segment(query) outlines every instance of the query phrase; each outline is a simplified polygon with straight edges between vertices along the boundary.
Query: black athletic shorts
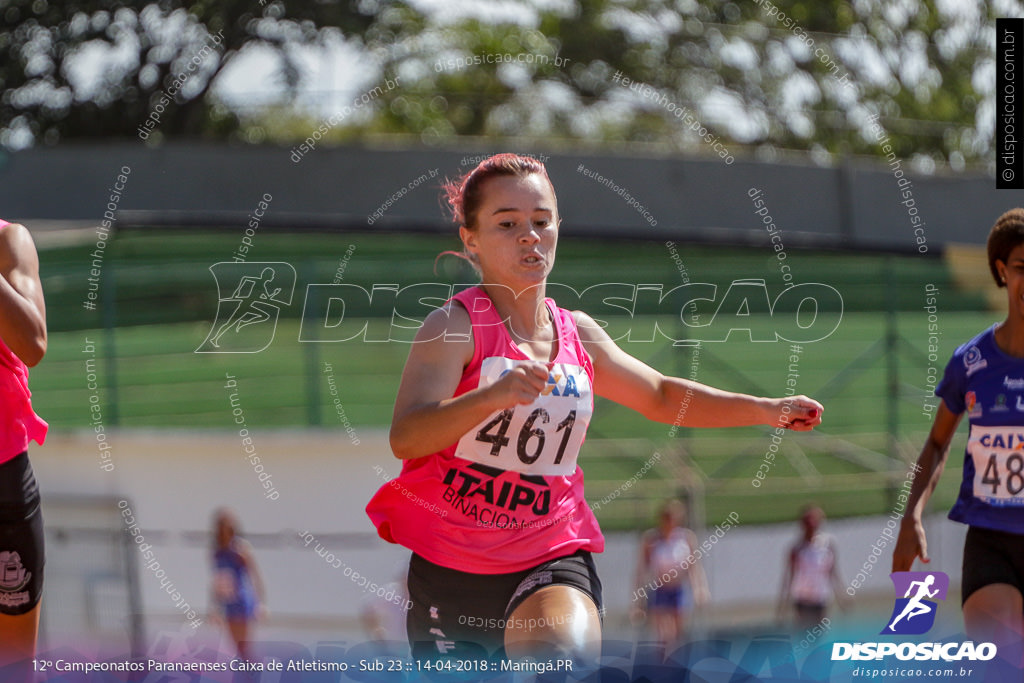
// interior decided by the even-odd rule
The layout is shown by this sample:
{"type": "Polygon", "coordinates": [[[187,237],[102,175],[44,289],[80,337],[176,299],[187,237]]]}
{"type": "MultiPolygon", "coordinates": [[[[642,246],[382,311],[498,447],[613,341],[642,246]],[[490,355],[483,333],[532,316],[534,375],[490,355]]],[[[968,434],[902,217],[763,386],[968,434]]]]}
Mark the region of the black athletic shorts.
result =
{"type": "Polygon", "coordinates": [[[1024,595],[1024,535],[969,526],[964,547],[962,570],[962,605],[973,592],[988,585],[1003,583],[1014,586],[1024,595]]]}
{"type": "Polygon", "coordinates": [[[599,615],[603,615],[601,586],[591,554],[581,550],[572,555],[544,562],[536,567],[522,571],[495,575],[467,573],[434,564],[414,553],[410,562],[408,580],[409,598],[413,604],[407,615],[407,631],[413,656],[419,660],[448,655],[471,658],[482,658],[503,647],[505,627],[509,617],[524,600],[542,588],[553,585],[567,585],[579,589],[591,598],[597,607],[599,615]]]}
{"type": "Polygon", "coordinates": [[[45,561],[43,527],[38,488],[27,454],[23,452],[14,458],[0,465],[0,614],[19,615],[30,611],[40,602],[43,584],[43,570],[45,561]]]}
{"type": "Polygon", "coordinates": [[[795,612],[802,623],[814,623],[819,622],[825,617],[826,609],[826,605],[821,603],[814,603],[798,601],[794,603],[795,612]]]}

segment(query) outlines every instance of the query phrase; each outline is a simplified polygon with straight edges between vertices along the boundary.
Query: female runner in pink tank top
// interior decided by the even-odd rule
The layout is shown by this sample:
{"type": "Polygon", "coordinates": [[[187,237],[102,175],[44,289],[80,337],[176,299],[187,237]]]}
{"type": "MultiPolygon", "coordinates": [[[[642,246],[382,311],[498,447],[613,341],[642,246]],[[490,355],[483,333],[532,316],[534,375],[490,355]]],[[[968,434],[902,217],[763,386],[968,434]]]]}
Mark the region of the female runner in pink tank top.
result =
{"type": "Polygon", "coordinates": [[[554,264],[560,222],[554,190],[543,165],[532,158],[500,153],[446,188],[467,257],[481,275],[481,285],[462,292],[426,318],[411,347],[396,401],[389,441],[396,457],[404,461],[401,475],[380,488],[366,509],[383,539],[410,547],[408,635],[415,657],[480,658],[504,646],[506,656],[567,657],[593,663],[601,650],[601,587],[590,553],[603,551],[604,539],[583,494],[583,474],[576,461],[593,408],[593,395],[604,396],[659,422],[672,423],[686,404],[684,427],[720,427],[767,424],[808,431],[820,423],[821,405],[805,396],[771,399],[726,392],[690,381],[665,376],[622,351],[588,314],[560,309],[545,294],[546,280],[554,264]]]}
{"type": "Polygon", "coordinates": [[[48,425],[36,415],[31,405],[27,366],[35,366],[46,352],[47,338],[44,301],[39,275],[38,257],[31,236],[25,227],[0,220],[0,666],[12,662],[26,664],[35,654],[44,561],[43,532],[38,490],[27,455],[29,441],[43,444],[48,425]]]}

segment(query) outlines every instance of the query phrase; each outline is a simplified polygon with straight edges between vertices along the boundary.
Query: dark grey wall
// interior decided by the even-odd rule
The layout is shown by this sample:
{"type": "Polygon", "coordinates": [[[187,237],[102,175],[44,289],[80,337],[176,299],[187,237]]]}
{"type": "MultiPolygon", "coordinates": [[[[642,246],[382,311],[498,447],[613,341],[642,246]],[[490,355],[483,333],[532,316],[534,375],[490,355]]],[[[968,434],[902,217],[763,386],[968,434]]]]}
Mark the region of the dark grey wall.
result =
{"type": "MultiPolygon", "coordinates": [[[[0,160],[0,215],[10,220],[54,219],[99,221],[115,179],[122,165],[132,170],[118,206],[122,224],[154,221],[175,222],[208,221],[220,213],[225,224],[238,224],[266,192],[274,197],[264,226],[316,225],[344,229],[367,225],[367,218],[393,194],[421,174],[436,168],[439,174],[401,197],[375,225],[375,229],[407,228],[448,229],[437,199],[440,180],[471,168],[466,158],[495,150],[320,148],[293,162],[290,148],[175,144],[149,148],[136,144],[114,144],[33,149],[6,155],[0,160]]],[[[860,163],[839,169],[739,161],[729,166],[718,160],[553,153],[547,165],[558,193],[566,231],[641,237],[764,243],[768,237],[748,195],[749,188],[762,189],[766,207],[788,246],[821,243],[904,250],[917,249],[913,229],[894,177],[887,166],[860,163]],[[580,164],[613,180],[646,207],[656,227],[610,189],[577,171],[580,164]]],[[[931,177],[910,174],[914,202],[924,221],[928,247],[933,253],[947,241],[981,243],[995,218],[1007,208],[1024,204],[1024,191],[995,191],[994,179],[979,176],[931,177]]]]}

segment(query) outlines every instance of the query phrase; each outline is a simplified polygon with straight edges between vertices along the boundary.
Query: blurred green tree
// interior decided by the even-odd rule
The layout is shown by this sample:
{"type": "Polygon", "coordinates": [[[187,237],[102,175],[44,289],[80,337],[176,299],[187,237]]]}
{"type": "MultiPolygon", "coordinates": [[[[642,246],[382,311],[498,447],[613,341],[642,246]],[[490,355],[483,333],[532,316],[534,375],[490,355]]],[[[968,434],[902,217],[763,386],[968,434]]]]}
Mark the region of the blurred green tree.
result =
{"type": "Polygon", "coordinates": [[[278,58],[281,88],[286,92],[295,89],[301,75],[292,46],[317,44],[325,35],[319,27],[332,26],[356,35],[368,29],[374,19],[342,2],[287,3],[246,0],[207,0],[196,2],[169,0],[126,2],[115,0],[0,0],[0,64],[0,144],[9,148],[68,139],[134,137],[140,125],[160,103],[159,134],[172,137],[186,136],[220,138],[239,129],[239,117],[211,97],[211,87],[243,49],[270,48],[278,58]],[[162,93],[176,90],[168,103],[162,93]]]}
{"type": "Polygon", "coordinates": [[[915,157],[927,167],[943,160],[958,168],[966,162],[993,159],[995,16],[1021,12],[1019,2],[997,8],[982,0],[954,3],[917,0],[896,4],[882,0],[755,0],[723,3],[719,0],[592,0],[546,4],[507,15],[502,23],[485,20],[486,12],[440,13],[428,18],[411,6],[397,5],[376,19],[364,38],[382,60],[384,72],[402,75],[402,88],[381,98],[380,115],[364,126],[367,131],[420,133],[426,139],[456,135],[545,137],[597,142],[624,141],[712,154],[705,141],[719,138],[727,144],[755,145],[768,159],[785,149],[807,151],[824,160],[832,154],[883,154],[872,124],[876,119],[900,158],[915,157]],[[531,56],[533,63],[496,61],[506,54],[531,56]],[[710,131],[702,141],[691,127],[710,131]]]}
{"type": "Polygon", "coordinates": [[[0,143],[11,147],[70,138],[132,136],[174,78],[219,30],[224,40],[177,94],[158,126],[163,135],[293,142],[326,114],[296,105],[295,93],[305,78],[296,47],[320,47],[339,38],[364,56],[366,89],[399,76],[399,88],[377,92],[363,111],[335,125],[327,137],[337,140],[378,135],[411,135],[428,142],[466,136],[568,140],[574,144],[647,143],[654,147],[714,155],[709,139],[733,149],[746,144],[769,160],[785,149],[806,152],[825,162],[835,154],[883,154],[871,122],[888,132],[896,155],[926,166],[947,162],[955,168],[992,159],[994,119],[994,19],[1021,12],[1020,2],[913,0],[897,4],[880,0],[740,0],[578,0],[456,3],[444,6],[391,0],[255,0],[158,1],[150,2],[10,0],[0,6],[0,44],[10,57],[0,64],[4,92],[0,120],[0,143]],[[234,59],[253,47],[269,48],[277,59],[279,103],[254,109],[226,107],[210,90],[234,59]]]}

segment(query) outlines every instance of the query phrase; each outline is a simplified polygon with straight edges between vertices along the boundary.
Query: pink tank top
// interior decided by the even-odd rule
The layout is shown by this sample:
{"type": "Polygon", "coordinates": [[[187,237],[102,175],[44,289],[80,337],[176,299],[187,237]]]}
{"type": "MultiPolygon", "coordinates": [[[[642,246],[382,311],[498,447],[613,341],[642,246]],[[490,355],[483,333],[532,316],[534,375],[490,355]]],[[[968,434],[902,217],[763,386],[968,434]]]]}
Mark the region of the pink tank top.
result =
{"type": "MultiPolygon", "coordinates": [[[[0,338],[0,463],[6,462],[27,450],[28,443],[33,440],[40,444],[44,442],[48,427],[47,423],[36,415],[31,405],[30,392],[28,386],[28,368],[8,347],[4,341],[0,338]]],[[[10,224],[5,221],[0,220],[0,230],[10,224]]]]}
{"type": "MultiPolygon", "coordinates": [[[[593,369],[570,312],[556,307],[552,299],[545,300],[557,330],[558,348],[545,390],[534,403],[495,413],[468,432],[457,443],[437,453],[404,461],[400,475],[381,487],[365,508],[383,540],[403,545],[435,564],[470,573],[493,574],[521,571],[580,550],[603,552],[605,540],[583,494],[583,472],[576,463],[593,407],[593,369]]],[[[519,362],[530,360],[511,339],[485,290],[475,286],[452,297],[467,309],[473,327],[474,355],[464,371],[454,396],[492,383],[519,362]]]]}

